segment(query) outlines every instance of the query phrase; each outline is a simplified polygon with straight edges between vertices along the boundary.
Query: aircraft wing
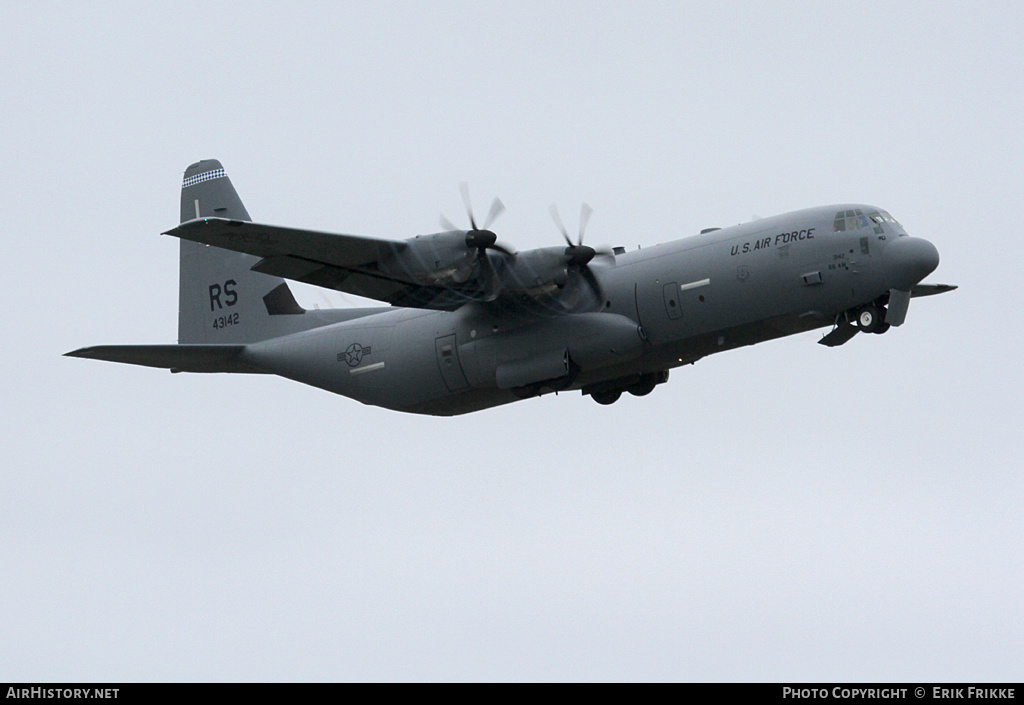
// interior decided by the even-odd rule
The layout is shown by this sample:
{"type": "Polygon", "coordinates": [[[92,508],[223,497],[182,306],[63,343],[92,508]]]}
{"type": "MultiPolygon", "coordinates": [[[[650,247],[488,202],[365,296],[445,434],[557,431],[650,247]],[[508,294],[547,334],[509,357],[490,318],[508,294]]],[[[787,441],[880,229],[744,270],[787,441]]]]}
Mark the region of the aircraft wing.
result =
{"type": "Polygon", "coordinates": [[[212,217],[190,220],[164,233],[187,240],[260,257],[251,270],[403,306],[439,309],[453,309],[465,301],[448,287],[433,286],[419,282],[399,268],[381,268],[383,263],[394,258],[408,247],[407,243],[354,235],[336,234],[212,217]]]}

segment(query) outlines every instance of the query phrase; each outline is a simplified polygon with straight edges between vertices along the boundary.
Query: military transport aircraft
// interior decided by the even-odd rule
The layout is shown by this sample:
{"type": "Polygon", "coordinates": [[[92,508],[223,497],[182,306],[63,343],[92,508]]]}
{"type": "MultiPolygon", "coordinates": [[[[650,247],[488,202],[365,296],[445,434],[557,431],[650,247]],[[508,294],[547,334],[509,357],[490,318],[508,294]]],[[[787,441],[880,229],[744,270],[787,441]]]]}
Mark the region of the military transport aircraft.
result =
{"type": "Polygon", "coordinates": [[[463,191],[470,228],[463,230],[443,221],[444,231],[395,241],[252,223],[220,162],[206,159],[187,168],[181,191],[181,224],[165,233],[180,238],[178,345],[89,346],[66,355],[171,369],[175,372],[271,373],[371,404],[416,414],[457,415],[551,392],[577,389],[602,404],[613,404],[624,391],[642,397],[667,380],[670,370],[719,352],[817,328],[832,327],[818,342],[828,346],[843,345],[859,332],[879,334],[904,323],[911,298],[951,291],[955,286],[920,283],[939,264],[938,250],[927,240],[910,236],[888,212],[870,205],[844,204],[807,209],[726,228],[709,228],[694,236],[644,249],[598,251],[582,242],[590,209],[584,205],[575,242],[554,209],[552,214],[567,244],[519,252],[500,244],[490,225],[504,208],[496,198],[485,221],[478,227],[465,187],[463,191]],[[286,278],[386,302],[390,307],[307,310],[297,305],[286,278]]]}

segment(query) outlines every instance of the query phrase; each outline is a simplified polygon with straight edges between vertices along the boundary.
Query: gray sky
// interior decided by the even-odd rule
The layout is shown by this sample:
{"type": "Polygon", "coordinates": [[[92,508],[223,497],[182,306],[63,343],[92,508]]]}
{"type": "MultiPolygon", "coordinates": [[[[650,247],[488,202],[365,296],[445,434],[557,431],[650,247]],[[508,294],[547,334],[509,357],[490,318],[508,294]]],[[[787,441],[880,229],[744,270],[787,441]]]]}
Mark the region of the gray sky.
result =
{"type": "MultiPolygon", "coordinates": [[[[1,348],[4,468],[0,474],[0,680],[363,680],[367,679],[1020,680],[1024,650],[1021,329],[1022,64],[1020,3],[571,3],[519,2],[138,3],[4,3],[0,9],[0,117],[7,343],[1,348]],[[577,394],[544,397],[463,417],[439,420],[384,411],[277,378],[187,375],[59,357],[85,344],[174,342],[177,310],[177,242],[158,234],[177,223],[181,172],[198,158],[220,158],[256,221],[399,239],[436,230],[440,212],[461,223],[460,181],[469,181],[480,212],[498,194],[509,208],[494,228],[519,250],[560,242],[546,207],[594,206],[587,242],[634,248],[811,205],[852,201],[878,204],[938,247],[943,261],[929,281],[961,285],[953,295],[915,300],[903,328],[827,350],[811,333],[717,356],[679,370],[650,396],[602,407],[577,394]]],[[[301,303],[348,306],[356,299],[304,287],[301,303]]]]}

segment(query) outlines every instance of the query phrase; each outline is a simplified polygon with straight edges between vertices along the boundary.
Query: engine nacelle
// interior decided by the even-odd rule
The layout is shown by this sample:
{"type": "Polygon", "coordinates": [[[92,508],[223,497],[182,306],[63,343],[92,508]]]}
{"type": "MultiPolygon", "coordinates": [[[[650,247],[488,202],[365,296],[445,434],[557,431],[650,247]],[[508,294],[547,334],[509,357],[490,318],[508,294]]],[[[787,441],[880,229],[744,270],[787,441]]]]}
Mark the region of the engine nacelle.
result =
{"type": "Polygon", "coordinates": [[[467,247],[467,233],[462,231],[449,231],[441,233],[417,236],[397,243],[380,260],[378,266],[386,274],[404,278],[429,286],[446,286],[465,283],[472,274],[477,250],[467,247]]]}

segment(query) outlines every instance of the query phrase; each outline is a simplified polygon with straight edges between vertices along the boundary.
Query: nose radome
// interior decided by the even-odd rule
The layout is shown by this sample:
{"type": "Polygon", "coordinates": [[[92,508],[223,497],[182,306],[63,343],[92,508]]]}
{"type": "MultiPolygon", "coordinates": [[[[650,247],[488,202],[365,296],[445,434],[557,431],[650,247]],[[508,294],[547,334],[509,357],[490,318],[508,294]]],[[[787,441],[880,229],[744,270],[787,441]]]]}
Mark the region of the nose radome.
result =
{"type": "Polygon", "coordinates": [[[939,254],[935,246],[926,239],[914,237],[902,237],[890,243],[886,253],[891,274],[895,281],[895,288],[906,290],[923,280],[926,276],[936,269],[939,263],[939,254]]]}

